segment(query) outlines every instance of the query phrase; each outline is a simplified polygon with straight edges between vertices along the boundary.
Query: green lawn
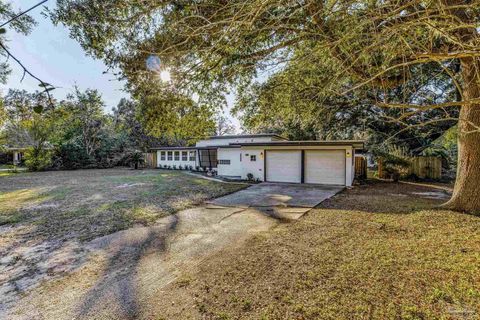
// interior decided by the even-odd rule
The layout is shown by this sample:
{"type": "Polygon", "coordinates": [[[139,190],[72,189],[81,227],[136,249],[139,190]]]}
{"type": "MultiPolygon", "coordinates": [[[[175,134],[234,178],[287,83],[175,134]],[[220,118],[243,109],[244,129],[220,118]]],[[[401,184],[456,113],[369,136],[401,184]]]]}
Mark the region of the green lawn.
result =
{"type": "Polygon", "coordinates": [[[200,203],[205,200],[238,190],[245,187],[244,185],[228,184],[201,179],[178,171],[148,170],[107,169],[103,170],[85,170],[13,174],[0,177],[0,225],[13,224],[21,224],[30,226],[29,238],[78,238],[82,240],[88,240],[139,224],[148,225],[153,223],[160,217],[200,203]]]}
{"type": "Polygon", "coordinates": [[[168,318],[245,319],[480,319],[480,217],[434,208],[449,197],[438,190],[404,184],[372,182],[370,184],[345,191],[324,203],[296,222],[283,225],[269,232],[256,236],[240,247],[221,252],[201,266],[197,272],[185,275],[163,299],[169,303],[161,306],[168,318]],[[193,308],[181,312],[171,306],[193,304],[193,308]]]}

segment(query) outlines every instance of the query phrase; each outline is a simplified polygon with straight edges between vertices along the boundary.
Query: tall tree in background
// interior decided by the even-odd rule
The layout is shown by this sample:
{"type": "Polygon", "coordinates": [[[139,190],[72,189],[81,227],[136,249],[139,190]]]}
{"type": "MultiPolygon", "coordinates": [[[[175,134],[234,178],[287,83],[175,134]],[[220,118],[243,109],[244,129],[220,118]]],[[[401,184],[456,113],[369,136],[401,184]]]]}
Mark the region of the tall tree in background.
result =
{"type": "Polygon", "coordinates": [[[53,124],[55,120],[53,116],[54,111],[45,99],[47,99],[41,92],[29,93],[24,90],[14,90],[10,89],[3,100],[4,125],[0,127],[0,143],[11,147],[26,148],[25,162],[28,168],[33,171],[43,170],[50,166],[51,162],[51,150],[49,140],[54,130],[53,124]]]}
{"type": "Polygon", "coordinates": [[[141,91],[134,97],[138,99],[140,120],[148,133],[157,138],[168,138],[167,144],[184,145],[190,145],[194,143],[198,140],[214,133],[215,129],[215,123],[212,108],[207,104],[197,103],[190,98],[176,91],[168,90],[157,90],[152,92],[151,87],[145,92],[141,91]]]}
{"type": "Polygon", "coordinates": [[[225,116],[225,115],[221,114],[216,117],[216,122],[215,135],[219,136],[226,135],[235,134],[235,128],[231,121],[225,116]]]}
{"type": "Polygon", "coordinates": [[[46,103],[46,97],[39,92],[32,93],[22,90],[10,89],[3,99],[3,111],[0,112],[4,114],[3,122],[2,139],[4,144],[14,147],[30,147],[35,146],[39,148],[43,146],[47,141],[52,130],[48,129],[53,109],[46,103]]]}
{"type": "Polygon", "coordinates": [[[80,135],[85,151],[88,156],[93,156],[94,154],[100,146],[100,142],[101,134],[105,124],[106,118],[103,111],[104,107],[104,103],[100,94],[97,90],[88,89],[82,93],[76,86],[74,93],[68,95],[65,105],[71,116],[72,125],[78,127],[80,130],[80,135]]]}
{"type": "Polygon", "coordinates": [[[453,195],[447,206],[457,210],[480,211],[480,196],[477,183],[480,179],[480,44],[478,32],[480,3],[476,1],[452,0],[427,1],[421,0],[352,1],[273,1],[255,0],[225,1],[139,2],[135,0],[118,1],[58,0],[58,8],[52,14],[54,21],[64,23],[70,27],[72,37],[78,40],[87,52],[122,70],[122,76],[134,83],[141,82],[145,72],[144,61],[149,54],[157,54],[171,69],[180,85],[187,87],[197,87],[202,96],[211,89],[212,94],[252,78],[260,71],[277,66],[281,67],[295,59],[313,63],[317,61],[334,62],[339,68],[318,90],[343,95],[368,87],[378,98],[375,107],[400,109],[400,115],[394,120],[407,127],[411,125],[403,120],[413,117],[422,122],[421,112],[436,108],[444,113],[443,119],[434,121],[451,121],[454,117],[450,110],[460,108],[458,120],[459,136],[458,174],[453,195]],[[423,65],[436,63],[455,85],[458,95],[456,99],[438,103],[421,99],[410,100],[409,87],[400,85],[420,76],[413,69],[423,65]],[[388,93],[395,85],[403,89],[394,96],[388,93]],[[302,48],[303,55],[295,55],[295,50],[302,48]]]}
{"type": "MultiPolygon", "coordinates": [[[[235,107],[232,111],[242,120],[244,127],[253,132],[274,132],[294,140],[366,139],[370,149],[392,145],[401,145],[418,152],[426,147],[446,130],[455,124],[455,121],[444,121],[444,111],[437,109],[429,109],[403,120],[407,130],[398,120],[402,113],[398,108],[377,108],[376,103],[385,93],[394,99],[403,92],[404,98],[413,101],[428,101],[439,103],[455,99],[456,89],[449,77],[443,74],[437,64],[427,64],[411,71],[419,75],[380,94],[367,88],[359,89],[344,95],[338,95],[330,91],[321,90],[330,80],[331,75],[338,73],[338,66],[332,61],[325,63],[325,61],[305,63],[302,59],[293,59],[285,68],[265,81],[239,88],[235,107]],[[425,125],[426,120],[431,124],[425,125]]],[[[303,50],[296,50],[295,55],[303,55],[303,50]]],[[[451,110],[452,116],[457,116],[458,112],[451,110]]],[[[338,82],[349,81],[349,79],[342,79],[338,82]]]]}

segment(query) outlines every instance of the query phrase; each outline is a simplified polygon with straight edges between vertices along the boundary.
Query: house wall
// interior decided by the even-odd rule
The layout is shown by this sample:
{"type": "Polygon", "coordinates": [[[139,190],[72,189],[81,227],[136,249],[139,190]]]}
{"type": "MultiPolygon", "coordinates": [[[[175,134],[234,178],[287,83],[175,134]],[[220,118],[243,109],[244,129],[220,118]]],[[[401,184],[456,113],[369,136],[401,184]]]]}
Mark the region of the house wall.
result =
{"type": "Polygon", "coordinates": [[[241,147],[242,161],[242,165],[243,169],[242,174],[242,179],[247,179],[247,175],[250,173],[253,175],[254,179],[259,179],[260,181],[264,181],[264,150],[257,148],[247,148],[241,147]],[[251,161],[251,156],[254,155],[257,161],[251,161]]]}
{"type": "Polygon", "coordinates": [[[246,175],[249,173],[253,174],[255,179],[257,178],[264,182],[264,150],[288,150],[345,150],[346,155],[345,168],[345,185],[350,186],[352,185],[355,173],[354,170],[354,159],[353,148],[350,146],[245,146],[241,148],[242,154],[242,163],[244,170],[242,178],[246,179],[246,175]],[[246,159],[246,154],[256,154],[257,162],[244,161],[244,156],[246,159]]]}
{"type": "Polygon", "coordinates": [[[354,151],[352,147],[347,147],[346,150],[346,186],[351,186],[355,177],[355,170],[354,155],[354,151]]]}
{"type": "Polygon", "coordinates": [[[232,143],[239,143],[260,142],[269,142],[277,140],[279,140],[274,138],[276,137],[260,137],[248,138],[244,138],[238,137],[240,138],[218,139],[211,139],[201,140],[196,143],[197,148],[198,147],[217,146],[223,146],[228,145],[232,143]]]}
{"type": "Polygon", "coordinates": [[[190,150],[186,149],[184,150],[178,149],[180,150],[158,150],[157,153],[157,167],[162,167],[165,165],[173,166],[174,165],[178,167],[180,166],[184,167],[186,166],[190,166],[194,167],[197,166],[198,156],[196,153],[198,152],[194,150],[190,150]],[[195,153],[195,161],[190,161],[190,151],[194,151],[195,153]],[[187,153],[187,161],[182,160],[182,151],[186,151],[187,153]],[[170,162],[168,159],[168,152],[172,152],[172,159],[170,162]],[[179,152],[179,159],[177,162],[175,159],[175,152],[179,152]],[[161,152],[165,152],[165,160],[162,160],[161,156],[161,152]]]}
{"type": "Polygon", "coordinates": [[[224,176],[237,177],[243,177],[243,168],[242,163],[240,159],[241,153],[241,148],[218,148],[217,155],[218,163],[217,165],[218,175],[224,176]],[[229,160],[231,164],[221,164],[222,160],[229,160]]]}

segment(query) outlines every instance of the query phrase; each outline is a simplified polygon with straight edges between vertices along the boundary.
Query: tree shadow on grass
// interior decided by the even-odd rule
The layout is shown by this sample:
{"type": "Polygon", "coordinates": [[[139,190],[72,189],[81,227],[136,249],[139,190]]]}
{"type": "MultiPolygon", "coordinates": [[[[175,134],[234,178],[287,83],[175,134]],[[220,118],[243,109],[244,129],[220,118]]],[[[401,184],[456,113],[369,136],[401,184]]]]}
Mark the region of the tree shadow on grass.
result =
{"type": "Polygon", "coordinates": [[[98,280],[88,292],[84,296],[84,298],[77,308],[76,313],[76,318],[84,318],[92,315],[99,307],[107,305],[110,306],[116,305],[121,306],[122,319],[135,319],[139,314],[140,310],[138,302],[138,295],[135,278],[137,269],[142,259],[145,255],[153,253],[158,254],[164,254],[167,250],[167,242],[169,237],[176,232],[179,221],[178,215],[172,215],[168,224],[160,228],[150,227],[145,235],[132,240],[126,239],[111,239],[103,245],[109,246],[113,245],[118,247],[113,254],[109,255],[107,264],[98,280]]]}

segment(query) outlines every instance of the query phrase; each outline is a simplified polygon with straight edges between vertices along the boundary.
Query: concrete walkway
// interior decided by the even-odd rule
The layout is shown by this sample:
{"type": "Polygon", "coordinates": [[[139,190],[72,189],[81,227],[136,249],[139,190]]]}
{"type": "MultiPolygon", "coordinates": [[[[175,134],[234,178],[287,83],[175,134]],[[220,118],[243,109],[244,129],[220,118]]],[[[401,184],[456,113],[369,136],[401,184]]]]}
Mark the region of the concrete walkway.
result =
{"type": "Polygon", "coordinates": [[[15,308],[9,312],[8,319],[130,319],[143,318],[158,298],[162,300],[162,290],[170,283],[185,273],[194,272],[196,266],[210,255],[228,246],[240,245],[244,240],[253,234],[270,229],[283,220],[296,219],[322,201],[340,191],[341,187],[336,188],[315,186],[262,183],[218,199],[199,207],[181,211],[176,214],[160,219],[153,227],[136,227],[93,240],[86,246],[89,252],[87,263],[77,271],[59,280],[48,283],[34,290],[16,304],[15,308]]]}

